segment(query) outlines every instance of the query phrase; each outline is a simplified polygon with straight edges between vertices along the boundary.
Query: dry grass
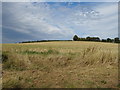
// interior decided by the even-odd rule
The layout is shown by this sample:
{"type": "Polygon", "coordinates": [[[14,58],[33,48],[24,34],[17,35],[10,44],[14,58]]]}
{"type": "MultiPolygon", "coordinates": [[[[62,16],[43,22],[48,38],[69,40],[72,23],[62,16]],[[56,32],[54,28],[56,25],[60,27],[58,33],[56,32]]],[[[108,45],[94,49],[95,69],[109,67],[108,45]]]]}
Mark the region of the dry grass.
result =
{"type": "Polygon", "coordinates": [[[68,41],[64,42],[65,41],[57,42],[43,42],[39,43],[13,44],[3,44],[3,55],[2,53],[3,59],[3,64],[2,62],[3,70],[3,87],[8,88],[38,88],[116,88],[118,84],[118,69],[117,65],[118,61],[118,44],[107,43],[95,42],[83,42],[79,41],[79,42],[68,41]]]}

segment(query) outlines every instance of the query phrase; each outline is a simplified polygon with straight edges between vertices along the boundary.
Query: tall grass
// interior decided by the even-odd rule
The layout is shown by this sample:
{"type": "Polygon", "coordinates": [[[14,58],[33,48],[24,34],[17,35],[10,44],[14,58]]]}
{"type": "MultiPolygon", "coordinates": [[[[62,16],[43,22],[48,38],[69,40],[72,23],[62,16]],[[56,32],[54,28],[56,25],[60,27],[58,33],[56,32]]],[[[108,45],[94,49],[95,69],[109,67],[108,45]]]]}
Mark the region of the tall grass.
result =
{"type": "Polygon", "coordinates": [[[117,85],[117,76],[116,78],[117,72],[117,67],[118,57],[117,52],[118,54],[117,44],[109,44],[97,42],[74,42],[70,41],[72,42],[52,42],[32,44],[7,44],[3,45],[2,61],[3,71],[3,87],[31,87],[42,88],[40,87],[47,88],[51,87],[65,88],[63,87],[70,88],[82,87],[84,88],[89,87],[87,88],[108,87],[116,87],[117,85]],[[113,81],[112,83],[110,82],[113,81]]]}

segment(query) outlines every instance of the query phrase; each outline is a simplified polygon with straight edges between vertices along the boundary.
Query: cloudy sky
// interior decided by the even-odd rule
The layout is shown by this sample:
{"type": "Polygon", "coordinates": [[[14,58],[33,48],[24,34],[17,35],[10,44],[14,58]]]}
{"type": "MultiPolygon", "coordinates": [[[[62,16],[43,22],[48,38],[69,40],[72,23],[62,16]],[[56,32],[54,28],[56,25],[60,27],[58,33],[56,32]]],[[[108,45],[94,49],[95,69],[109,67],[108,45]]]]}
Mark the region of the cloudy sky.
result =
{"type": "Polygon", "coordinates": [[[11,43],[24,41],[33,40],[71,40],[74,35],[76,34],[80,37],[93,36],[98,36],[101,38],[113,38],[118,36],[118,3],[116,2],[6,2],[2,3],[2,31],[3,43],[11,43]]]}

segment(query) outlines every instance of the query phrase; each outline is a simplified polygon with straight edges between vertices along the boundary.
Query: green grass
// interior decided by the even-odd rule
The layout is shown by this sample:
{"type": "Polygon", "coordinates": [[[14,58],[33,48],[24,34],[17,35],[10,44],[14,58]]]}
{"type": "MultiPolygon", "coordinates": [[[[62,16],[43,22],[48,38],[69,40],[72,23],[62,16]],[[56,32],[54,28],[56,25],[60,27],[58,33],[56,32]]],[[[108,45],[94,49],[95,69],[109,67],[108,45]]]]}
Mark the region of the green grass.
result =
{"type": "Polygon", "coordinates": [[[59,52],[55,50],[51,50],[51,49],[47,51],[42,52],[44,51],[40,52],[34,51],[31,51],[27,50],[22,52],[22,54],[40,54],[44,55],[55,54],[59,54],[59,52]]]}

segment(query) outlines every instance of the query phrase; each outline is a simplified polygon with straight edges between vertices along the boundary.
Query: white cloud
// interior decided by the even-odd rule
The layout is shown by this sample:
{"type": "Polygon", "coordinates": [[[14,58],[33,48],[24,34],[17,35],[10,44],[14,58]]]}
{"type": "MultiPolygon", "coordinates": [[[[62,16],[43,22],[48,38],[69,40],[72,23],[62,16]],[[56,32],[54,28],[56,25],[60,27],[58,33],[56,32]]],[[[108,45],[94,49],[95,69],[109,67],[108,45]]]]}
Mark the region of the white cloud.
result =
{"type": "Polygon", "coordinates": [[[99,36],[103,38],[110,37],[116,37],[117,33],[117,8],[117,3],[95,3],[98,5],[94,6],[89,6],[84,7],[84,5],[78,4],[72,7],[69,7],[73,4],[72,3],[68,3],[68,6],[62,5],[60,3],[56,3],[52,5],[47,3],[34,3],[29,2],[25,3],[3,3],[3,24],[4,30],[6,30],[15,31],[19,33],[23,33],[31,36],[32,38],[37,39],[72,39],[73,35],[78,33],[78,35],[84,36],[88,35],[93,36],[99,36]]]}
{"type": "MultiPolygon", "coordinates": [[[[34,4],[28,3],[15,3],[9,4],[11,3],[6,4],[6,2],[4,6],[3,4],[4,11],[3,14],[6,15],[8,15],[8,17],[5,17],[3,22],[3,26],[8,29],[17,31],[23,33],[30,34],[31,36],[39,38],[41,34],[49,35],[49,37],[53,38],[54,34],[56,34],[59,36],[55,38],[57,38],[61,37],[62,38],[63,36],[67,36],[68,38],[69,34],[74,33],[70,31],[72,33],[68,33],[68,36],[67,34],[65,29],[67,29],[62,27],[64,26],[60,26],[60,28],[58,28],[54,23],[54,25],[50,23],[50,20],[52,20],[51,16],[50,13],[51,15],[51,10],[49,8],[46,3],[40,3],[36,6],[32,5],[34,4]],[[61,30],[62,29],[64,30],[61,30]]],[[[44,37],[46,38],[44,39],[50,39],[48,38],[44,37]]]]}
{"type": "Polygon", "coordinates": [[[96,10],[100,12],[103,16],[104,17],[100,20],[96,21],[93,25],[94,25],[94,29],[101,31],[98,33],[102,35],[99,36],[104,37],[112,37],[113,38],[118,36],[118,4],[116,3],[112,3],[108,5],[104,4],[100,6],[96,7],[96,10]]]}

